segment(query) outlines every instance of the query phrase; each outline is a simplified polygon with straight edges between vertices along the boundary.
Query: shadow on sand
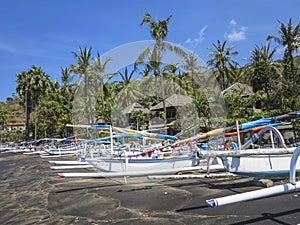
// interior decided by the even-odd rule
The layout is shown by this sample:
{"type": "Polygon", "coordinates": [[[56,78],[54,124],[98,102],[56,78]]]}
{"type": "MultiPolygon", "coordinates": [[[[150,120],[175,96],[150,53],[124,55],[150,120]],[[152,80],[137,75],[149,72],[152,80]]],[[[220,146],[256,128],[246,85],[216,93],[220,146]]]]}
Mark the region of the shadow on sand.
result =
{"type": "Polygon", "coordinates": [[[268,222],[272,221],[274,224],[291,225],[290,223],[285,222],[278,219],[276,218],[280,217],[293,214],[296,214],[300,212],[300,208],[296,208],[296,209],[286,211],[277,213],[262,213],[261,216],[253,219],[242,221],[236,223],[230,224],[233,225],[239,225],[252,224],[265,221],[268,222]]]}

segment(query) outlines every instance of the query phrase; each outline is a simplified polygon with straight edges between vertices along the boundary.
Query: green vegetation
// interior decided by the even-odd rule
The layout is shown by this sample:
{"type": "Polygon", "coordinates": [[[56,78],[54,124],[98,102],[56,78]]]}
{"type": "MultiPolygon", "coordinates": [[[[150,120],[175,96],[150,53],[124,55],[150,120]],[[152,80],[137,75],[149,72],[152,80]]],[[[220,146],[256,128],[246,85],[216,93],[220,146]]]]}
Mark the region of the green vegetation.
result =
{"type": "MultiPolygon", "coordinates": [[[[193,121],[200,124],[207,130],[211,129],[212,111],[218,111],[217,104],[209,104],[210,100],[206,98],[207,94],[206,88],[212,85],[207,85],[212,77],[218,81],[221,92],[237,82],[249,85],[254,91],[250,94],[246,95],[240,90],[227,93],[224,98],[227,108],[226,124],[233,124],[236,120],[242,122],[260,118],[300,110],[300,58],[297,51],[300,46],[300,23],[294,26],[291,18],[286,26],[283,22],[279,22],[278,36],[270,35],[265,40],[278,42],[285,50],[283,59],[275,61],[273,59],[276,49],[270,49],[270,41],[265,45],[255,47],[250,53],[250,59],[247,65],[241,67],[233,60],[232,56],[238,55],[233,46],[227,46],[227,42],[218,40],[209,51],[210,58],[207,63],[209,68],[203,69],[198,66],[198,56],[191,54],[187,54],[179,48],[164,42],[168,34],[168,25],[172,17],[156,22],[148,13],[143,16],[141,25],[145,24],[149,25],[151,37],[156,41],[152,49],[148,48],[143,51],[135,62],[135,70],[129,71],[131,67],[126,68],[113,74],[107,74],[104,69],[113,59],[109,58],[103,62],[99,53],[93,58],[92,48],[79,48],[79,52],[72,52],[76,63],[61,69],[61,84],[53,80],[39,67],[35,66],[16,75],[17,95],[0,103],[0,116],[1,136],[13,141],[21,138],[30,139],[53,136],[63,137],[71,134],[65,125],[73,122],[74,116],[77,123],[90,124],[100,121],[110,122],[113,103],[121,90],[129,101],[131,97],[127,90],[130,83],[135,82],[134,73],[141,71],[141,76],[145,78],[153,76],[157,83],[156,87],[159,98],[164,101],[164,91],[158,92],[159,89],[163,90],[164,80],[172,80],[174,92],[177,93],[178,86],[193,99],[200,121],[193,121]],[[166,49],[175,53],[183,59],[184,65],[167,65],[160,63],[166,49]],[[7,133],[4,128],[8,122],[20,122],[25,121],[27,126],[25,133],[16,132],[7,133]],[[79,81],[84,82],[78,102],[76,102],[77,108],[73,108],[73,99],[80,86],[79,81]],[[259,102],[261,111],[253,110],[253,106],[259,102]],[[110,79],[117,75],[122,79],[115,81],[110,79]],[[91,107],[93,101],[97,102],[96,110],[91,107]]],[[[131,114],[130,118],[133,122],[132,128],[137,129],[146,128],[150,117],[137,110],[131,114]]],[[[138,100],[151,106],[158,102],[158,98],[147,97],[143,96],[138,100]]],[[[164,110],[162,114],[166,116],[165,102],[163,102],[164,110]]],[[[142,93],[134,93],[136,97],[142,93]]]]}

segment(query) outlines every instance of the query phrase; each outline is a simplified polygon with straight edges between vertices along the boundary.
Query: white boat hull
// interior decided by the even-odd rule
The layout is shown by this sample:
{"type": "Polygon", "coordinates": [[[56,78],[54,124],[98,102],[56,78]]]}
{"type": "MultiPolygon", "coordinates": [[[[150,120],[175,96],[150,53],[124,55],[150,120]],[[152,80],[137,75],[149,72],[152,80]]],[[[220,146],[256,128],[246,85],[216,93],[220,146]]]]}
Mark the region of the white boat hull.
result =
{"type": "Polygon", "coordinates": [[[100,159],[96,161],[91,159],[91,161],[87,160],[89,162],[99,170],[103,172],[115,172],[130,173],[134,173],[150,174],[153,172],[157,173],[157,171],[163,172],[164,171],[169,172],[173,172],[175,173],[181,169],[195,167],[197,166],[197,159],[190,157],[171,157],[173,158],[161,159],[100,159]]]}
{"type": "MultiPolygon", "coordinates": [[[[289,175],[290,167],[290,163],[292,154],[285,154],[281,155],[254,155],[239,157],[227,157],[227,161],[225,161],[225,165],[226,165],[229,172],[244,176],[265,177],[284,177],[289,175]]],[[[300,161],[299,159],[296,165],[296,170],[300,173],[300,161]]]]}

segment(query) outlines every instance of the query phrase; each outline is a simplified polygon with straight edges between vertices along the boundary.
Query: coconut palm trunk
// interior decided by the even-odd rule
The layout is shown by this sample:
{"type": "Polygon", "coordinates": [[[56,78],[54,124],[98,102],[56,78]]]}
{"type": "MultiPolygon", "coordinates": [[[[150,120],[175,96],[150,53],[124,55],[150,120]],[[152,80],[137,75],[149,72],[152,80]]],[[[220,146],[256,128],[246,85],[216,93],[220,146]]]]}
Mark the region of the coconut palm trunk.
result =
{"type": "Polygon", "coordinates": [[[146,13],[143,18],[141,25],[145,23],[149,25],[151,37],[155,40],[155,43],[153,49],[147,48],[141,53],[137,60],[135,64],[143,64],[143,65],[147,64],[154,71],[154,74],[156,81],[159,76],[160,84],[162,91],[161,95],[163,103],[164,113],[164,130],[166,130],[167,119],[166,115],[167,115],[166,109],[165,98],[165,94],[163,84],[163,75],[161,72],[161,67],[162,63],[163,55],[166,50],[172,51],[181,56],[185,55],[185,52],[180,48],[165,42],[164,41],[168,34],[168,25],[170,20],[172,16],[170,16],[165,20],[160,20],[157,22],[153,20],[152,16],[148,13],[146,13]],[[149,60],[146,64],[144,60],[149,60]]]}

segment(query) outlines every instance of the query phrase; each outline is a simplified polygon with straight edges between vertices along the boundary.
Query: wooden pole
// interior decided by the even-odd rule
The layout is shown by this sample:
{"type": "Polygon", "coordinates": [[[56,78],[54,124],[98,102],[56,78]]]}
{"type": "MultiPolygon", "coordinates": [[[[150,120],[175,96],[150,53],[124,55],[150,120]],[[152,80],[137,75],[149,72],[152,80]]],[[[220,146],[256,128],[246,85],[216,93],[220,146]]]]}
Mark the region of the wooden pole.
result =
{"type": "Polygon", "coordinates": [[[206,158],[213,157],[211,158],[227,156],[228,157],[238,157],[252,155],[274,155],[289,154],[293,154],[295,150],[295,147],[291,147],[293,148],[278,148],[270,149],[272,148],[260,149],[253,149],[241,150],[221,151],[214,150],[212,151],[201,151],[202,156],[203,154],[202,158],[206,158]]]}
{"type": "Polygon", "coordinates": [[[238,121],[236,119],[236,128],[237,132],[238,144],[238,149],[241,150],[241,142],[240,138],[239,125],[238,121]]]}

